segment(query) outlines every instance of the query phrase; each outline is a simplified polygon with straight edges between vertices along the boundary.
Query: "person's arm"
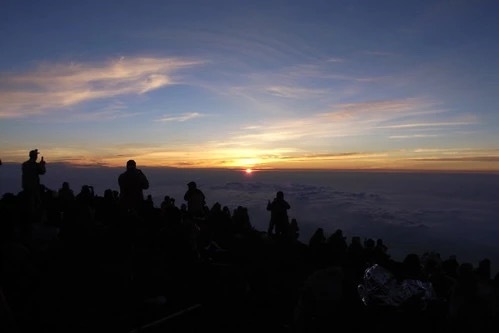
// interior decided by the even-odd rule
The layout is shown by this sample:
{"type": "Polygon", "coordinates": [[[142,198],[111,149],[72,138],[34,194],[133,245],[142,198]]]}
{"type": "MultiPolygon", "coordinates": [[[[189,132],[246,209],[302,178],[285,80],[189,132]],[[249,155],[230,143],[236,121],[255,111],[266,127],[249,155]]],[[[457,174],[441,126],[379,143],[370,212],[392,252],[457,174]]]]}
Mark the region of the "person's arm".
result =
{"type": "Polygon", "coordinates": [[[123,178],[123,174],[120,174],[118,178],[118,183],[120,191],[120,196],[121,196],[123,192],[124,182],[123,178]]]}
{"type": "Polygon", "coordinates": [[[46,163],[43,157],[43,155],[40,162],[40,163],[37,164],[38,172],[41,176],[42,175],[46,173],[46,166],[45,168],[46,163]]]}
{"type": "Polygon", "coordinates": [[[141,178],[141,183],[142,189],[148,189],[149,187],[149,183],[148,179],[145,175],[140,169],[139,171],[141,178]]]}

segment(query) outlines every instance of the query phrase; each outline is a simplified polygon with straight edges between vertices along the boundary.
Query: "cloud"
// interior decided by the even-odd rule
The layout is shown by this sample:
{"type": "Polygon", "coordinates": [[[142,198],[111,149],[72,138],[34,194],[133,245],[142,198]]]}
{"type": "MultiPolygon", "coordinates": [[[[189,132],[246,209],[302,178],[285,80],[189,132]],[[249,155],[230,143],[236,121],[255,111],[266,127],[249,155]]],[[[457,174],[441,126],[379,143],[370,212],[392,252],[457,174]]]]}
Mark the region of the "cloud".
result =
{"type": "Polygon", "coordinates": [[[461,148],[419,148],[414,150],[415,153],[435,153],[453,155],[459,153],[473,155],[499,155],[499,149],[478,149],[459,147],[461,148]]]}
{"type": "MultiPolygon", "coordinates": [[[[309,64],[301,64],[288,67],[282,69],[275,75],[281,78],[281,80],[294,80],[292,81],[307,79],[329,80],[334,81],[361,82],[366,83],[375,82],[379,82],[388,78],[385,76],[376,76],[368,77],[361,75],[342,74],[335,68],[332,69],[330,65],[335,62],[326,61],[325,62],[309,64]]],[[[268,74],[267,77],[263,77],[263,80],[268,79],[268,74]]]]}
{"type": "Polygon", "coordinates": [[[467,126],[476,125],[479,121],[476,115],[468,114],[458,114],[449,109],[443,108],[437,102],[421,98],[407,98],[405,99],[399,99],[340,104],[331,106],[331,111],[323,113],[324,122],[333,122],[351,126],[365,133],[376,133],[381,134],[391,139],[426,138],[442,136],[442,131],[437,135],[434,131],[446,129],[446,131],[451,131],[455,128],[462,128],[467,126]],[[407,133],[408,130],[416,130],[421,133],[407,133]],[[433,131],[433,133],[423,133],[426,131],[433,131]]]}
{"type": "Polygon", "coordinates": [[[284,86],[271,86],[264,88],[268,93],[275,96],[289,98],[313,98],[314,96],[325,95],[329,92],[325,89],[313,89],[296,87],[284,86]]]}
{"type": "MultiPolygon", "coordinates": [[[[242,131],[232,137],[234,142],[249,143],[253,144],[285,142],[291,140],[317,139],[334,138],[372,134],[377,131],[392,127],[396,129],[397,127],[404,128],[409,120],[414,124],[426,124],[419,118],[446,112],[436,107],[435,103],[416,98],[337,104],[329,107],[329,112],[310,114],[305,117],[300,117],[281,119],[270,119],[264,124],[250,124],[244,127],[242,131]]],[[[400,133],[399,138],[408,137],[408,133],[400,133]]],[[[444,125],[457,124],[453,122],[439,122],[444,125]]],[[[392,133],[393,138],[397,138],[397,133],[392,133]]],[[[432,134],[418,134],[428,136],[432,134]]],[[[467,124],[465,121],[458,124],[467,124]]]]}
{"type": "Polygon", "coordinates": [[[428,123],[418,123],[400,124],[396,125],[384,126],[384,128],[407,128],[426,127],[438,127],[451,126],[455,126],[470,125],[476,123],[474,122],[442,122],[430,123],[426,122],[428,123]]]}
{"type": "Polygon", "coordinates": [[[215,92],[246,99],[258,105],[258,109],[263,109],[269,104],[269,97],[275,97],[295,99],[310,100],[309,104],[325,103],[346,98],[350,96],[359,94],[359,88],[386,80],[387,76],[371,76],[348,74],[339,73],[334,63],[339,61],[325,61],[285,66],[259,71],[255,71],[248,69],[231,74],[231,84],[219,85],[214,90],[212,81],[204,84],[204,88],[215,92]]]}
{"type": "Polygon", "coordinates": [[[357,159],[372,158],[376,158],[385,157],[387,153],[373,153],[351,152],[346,152],[342,153],[333,153],[311,154],[298,154],[285,156],[281,156],[280,159],[293,160],[299,161],[301,160],[306,161],[319,160],[323,161],[324,160],[340,160],[347,159],[345,160],[357,159]]]}
{"type": "Polygon", "coordinates": [[[499,156],[462,156],[458,157],[437,157],[419,158],[415,158],[411,160],[417,161],[450,162],[499,162],[499,156]]]}
{"type": "Polygon", "coordinates": [[[435,134],[414,134],[410,135],[394,135],[387,137],[390,139],[406,139],[423,138],[431,138],[438,137],[441,135],[435,134]]]}
{"type": "Polygon", "coordinates": [[[341,58],[333,57],[326,59],[326,62],[331,63],[341,63],[345,61],[345,59],[341,58]]]}
{"type": "MultiPolygon", "coordinates": [[[[122,102],[118,101],[109,102],[111,103],[100,108],[93,109],[73,115],[70,121],[95,121],[112,120],[120,118],[125,118],[134,117],[141,114],[139,111],[131,112],[126,104],[122,102]]],[[[59,120],[63,121],[69,120],[65,118],[59,120]]]]}
{"type": "Polygon", "coordinates": [[[157,121],[162,122],[182,122],[190,120],[197,118],[203,117],[203,115],[199,113],[195,112],[190,112],[192,113],[186,113],[178,115],[167,115],[157,120],[157,121]]]}
{"type": "Polygon", "coordinates": [[[12,118],[25,117],[44,113],[48,111],[71,107],[85,102],[131,94],[143,94],[162,87],[179,83],[181,78],[174,74],[179,70],[201,64],[202,61],[176,58],[132,57],[128,58],[123,57],[117,60],[95,63],[41,64],[32,71],[19,74],[3,74],[0,79],[0,118],[12,118]]]}
{"type": "Polygon", "coordinates": [[[414,115],[420,115],[438,112],[442,112],[435,108],[435,103],[433,102],[418,98],[408,98],[404,99],[380,100],[350,103],[344,103],[331,106],[331,111],[323,114],[323,116],[333,120],[362,119],[367,120],[365,119],[377,120],[399,118],[414,115]]]}

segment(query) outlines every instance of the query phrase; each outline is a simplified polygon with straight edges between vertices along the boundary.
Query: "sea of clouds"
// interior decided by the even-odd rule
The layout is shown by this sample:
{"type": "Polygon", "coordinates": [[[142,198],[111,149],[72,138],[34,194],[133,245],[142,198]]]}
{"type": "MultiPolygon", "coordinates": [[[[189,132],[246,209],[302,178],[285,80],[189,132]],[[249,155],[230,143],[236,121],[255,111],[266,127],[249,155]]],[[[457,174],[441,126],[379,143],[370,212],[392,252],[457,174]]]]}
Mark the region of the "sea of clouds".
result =
{"type": "MultiPolygon", "coordinates": [[[[158,207],[165,195],[172,196],[179,207],[184,202],[183,197],[189,181],[195,181],[206,196],[208,207],[217,202],[233,210],[238,206],[247,207],[253,227],[263,231],[268,227],[269,213],[266,209],[267,201],[273,199],[277,191],[281,190],[290,204],[289,217],[297,219],[300,229],[300,240],[306,243],[315,230],[321,226],[328,235],[341,228],[348,241],[354,236],[365,238],[383,238],[393,258],[401,260],[409,251],[421,254],[427,251],[439,252],[444,259],[455,254],[460,262],[470,262],[476,265],[480,259],[489,258],[492,262],[493,273],[499,271],[499,174],[402,173],[346,172],[318,171],[256,171],[250,174],[237,170],[206,170],[155,168],[142,168],[150,181],[151,187],[144,193],[151,196],[158,207]]],[[[47,174],[41,177],[42,183],[50,189],[56,190],[67,180],[77,194],[82,185],[93,185],[96,195],[102,195],[106,188],[118,190],[117,177],[125,168],[84,167],[78,168],[60,164],[47,164],[47,174]]],[[[6,163],[0,167],[0,194],[20,192],[20,165],[6,163]]]]}

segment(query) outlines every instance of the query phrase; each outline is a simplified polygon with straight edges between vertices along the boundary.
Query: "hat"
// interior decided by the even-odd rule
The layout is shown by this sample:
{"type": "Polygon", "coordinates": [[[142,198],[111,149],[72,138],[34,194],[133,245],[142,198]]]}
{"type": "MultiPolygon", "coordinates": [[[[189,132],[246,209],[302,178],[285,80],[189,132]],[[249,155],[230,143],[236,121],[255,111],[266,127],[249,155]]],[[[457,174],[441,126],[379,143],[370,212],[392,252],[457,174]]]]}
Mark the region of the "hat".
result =
{"type": "Polygon", "coordinates": [[[35,157],[39,154],[38,149],[34,149],[30,151],[29,154],[30,157],[35,157]]]}

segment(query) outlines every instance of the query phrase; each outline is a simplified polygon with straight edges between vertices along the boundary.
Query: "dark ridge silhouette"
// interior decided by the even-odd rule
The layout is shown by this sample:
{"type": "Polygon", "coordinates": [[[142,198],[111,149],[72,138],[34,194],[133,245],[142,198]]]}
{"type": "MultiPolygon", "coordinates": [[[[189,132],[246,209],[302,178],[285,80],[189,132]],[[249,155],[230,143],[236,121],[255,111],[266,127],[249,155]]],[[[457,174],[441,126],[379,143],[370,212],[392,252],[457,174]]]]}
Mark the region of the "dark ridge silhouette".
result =
{"type": "MultiPolygon", "coordinates": [[[[239,206],[232,210],[218,201],[211,208],[206,206],[204,194],[191,182],[180,206],[167,194],[158,206],[151,197],[143,198],[141,189],[146,188],[144,176],[134,175],[132,201],[123,201],[125,188],[105,190],[103,196],[94,193],[92,185],[84,185],[76,195],[67,181],[56,191],[39,184],[37,194],[28,194],[26,188],[17,194],[5,192],[0,201],[1,231],[0,310],[1,332],[195,332],[200,331],[235,332],[253,332],[257,330],[280,332],[330,332],[341,328],[356,332],[453,332],[459,329],[474,332],[491,332],[499,326],[499,275],[490,277],[490,261],[486,258],[475,265],[466,262],[460,263],[455,257],[441,258],[438,253],[408,254],[401,263],[391,258],[388,245],[381,239],[348,238],[340,228],[329,234],[319,227],[306,245],[299,241],[299,225],[296,219],[289,221],[286,212],[290,205],[281,205],[280,215],[275,217],[273,207],[269,202],[270,229],[262,232],[253,227],[246,207],[239,206]],[[33,197],[39,198],[38,204],[33,206],[33,197]]],[[[283,192],[276,196],[283,201],[283,192]]]]}

